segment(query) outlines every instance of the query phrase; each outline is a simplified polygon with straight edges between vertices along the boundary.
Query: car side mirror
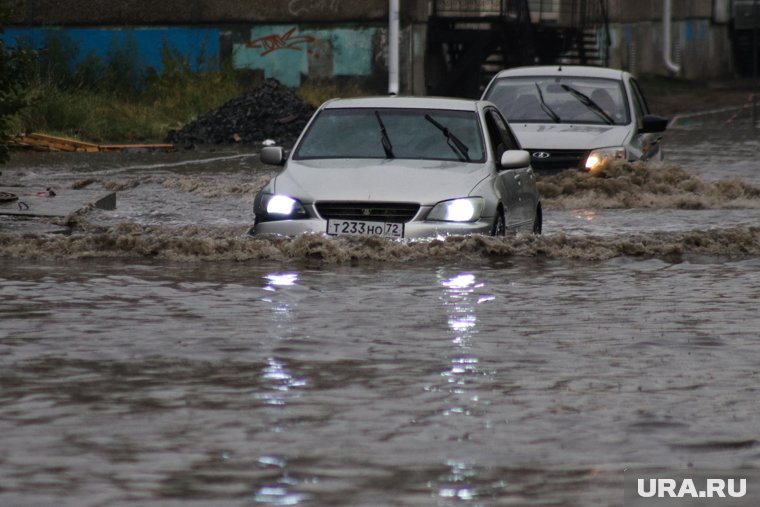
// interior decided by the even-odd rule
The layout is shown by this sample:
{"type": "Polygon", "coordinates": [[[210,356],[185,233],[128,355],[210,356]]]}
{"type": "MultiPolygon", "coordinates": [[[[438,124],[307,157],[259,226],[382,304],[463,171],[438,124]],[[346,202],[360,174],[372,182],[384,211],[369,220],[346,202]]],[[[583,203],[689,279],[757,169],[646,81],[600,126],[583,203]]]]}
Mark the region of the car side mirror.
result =
{"type": "Polygon", "coordinates": [[[665,131],[669,122],[669,119],[653,115],[645,115],[642,119],[642,125],[640,129],[640,133],[654,133],[661,132],[665,131]]]}
{"type": "Polygon", "coordinates": [[[531,158],[529,152],[522,150],[507,150],[502,154],[500,162],[501,169],[515,169],[529,166],[531,162],[531,158]]]}
{"type": "Polygon", "coordinates": [[[260,155],[260,159],[262,163],[269,165],[283,165],[285,161],[285,154],[283,148],[278,146],[267,146],[262,148],[260,155]]]}

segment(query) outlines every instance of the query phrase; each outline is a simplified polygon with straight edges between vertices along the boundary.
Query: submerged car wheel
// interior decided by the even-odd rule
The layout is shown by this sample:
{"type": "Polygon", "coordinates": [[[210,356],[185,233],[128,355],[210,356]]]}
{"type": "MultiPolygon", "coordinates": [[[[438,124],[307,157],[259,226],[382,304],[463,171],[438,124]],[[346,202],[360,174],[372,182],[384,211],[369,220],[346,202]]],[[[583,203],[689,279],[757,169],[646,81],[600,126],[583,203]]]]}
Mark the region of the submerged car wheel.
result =
{"type": "Polygon", "coordinates": [[[543,220],[542,215],[542,208],[540,204],[537,207],[533,227],[533,233],[536,235],[542,235],[542,224],[543,220]]]}
{"type": "Polygon", "coordinates": [[[504,214],[503,210],[500,208],[498,208],[496,217],[495,217],[491,232],[491,236],[505,236],[506,232],[506,226],[504,214]]]}

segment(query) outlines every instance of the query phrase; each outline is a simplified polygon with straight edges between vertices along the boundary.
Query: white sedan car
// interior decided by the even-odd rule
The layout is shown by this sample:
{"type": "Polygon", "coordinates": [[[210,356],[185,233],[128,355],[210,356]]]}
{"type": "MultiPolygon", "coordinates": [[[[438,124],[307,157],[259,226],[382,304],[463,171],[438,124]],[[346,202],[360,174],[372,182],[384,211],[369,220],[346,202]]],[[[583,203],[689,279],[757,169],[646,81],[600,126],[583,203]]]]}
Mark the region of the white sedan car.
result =
{"type": "Polygon", "coordinates": [[[555,171],[571,168],[596,171],[606,159],[641,160],[662,160],[661,138],[667,126],[667,119],[652,115],[642,92],[634,77],[627,72],[605,68],[582,66],[541,66],[515,68],[502,71],[493,78],[484,92],[483,99],[494,102],[509,122],[522,146],[531,153],[533,167],[537,170],[555,171]]]}
{"type": "Polygon", "coordinates": [[[410,239],[475,234],[503,235],[508,231],[523,230],[539,234],[542,227],[542,211],[528,152],[523,150],[497,108],[490,102],[439,98],[379,97],[333,100],[321,105],[310,121],[289,155],[281,147],[271,146],[262,149],[261,158],[264,163],[285,166],[256,197],[254,203],[255,223],[250,233],[292,235],[308,232],[336,235],[374,235],[391,238],[410,239]]]}

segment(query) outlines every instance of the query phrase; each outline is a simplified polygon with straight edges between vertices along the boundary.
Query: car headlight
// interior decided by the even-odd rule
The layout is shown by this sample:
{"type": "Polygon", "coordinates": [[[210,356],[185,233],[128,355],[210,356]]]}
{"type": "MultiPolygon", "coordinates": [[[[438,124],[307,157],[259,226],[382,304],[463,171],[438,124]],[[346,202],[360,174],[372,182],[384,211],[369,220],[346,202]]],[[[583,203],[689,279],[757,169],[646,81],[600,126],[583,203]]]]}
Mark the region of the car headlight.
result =
{"type": "Polygon", "coordinates": [[[268,221],[297,219],[302,218],[307,218],[306,212],[302,204],[297,200],[289,196],[278,194],[274,194],[260,193],[254,202],[254,210],[257,222],[268,221]]]}
{"type": "Polygon", "coordinates": [[[473,197],[469,198],[462,198],[439,202],[433,208],[427,216],[427,220],[436,221],[465,222],[470,222],[478,220],[481,215],[483,207],[483,199],[479,197],[473,197]]]}
{"type": "Polygon", "coordinates": [[[626,157],[626,152],[624,147],[610,147],[608,148],[604,148],[592,150],[586,160],[585,165],[586,170],[593,172],[599,171],[606,161],[619,160],[624,160],[626,157]]]}

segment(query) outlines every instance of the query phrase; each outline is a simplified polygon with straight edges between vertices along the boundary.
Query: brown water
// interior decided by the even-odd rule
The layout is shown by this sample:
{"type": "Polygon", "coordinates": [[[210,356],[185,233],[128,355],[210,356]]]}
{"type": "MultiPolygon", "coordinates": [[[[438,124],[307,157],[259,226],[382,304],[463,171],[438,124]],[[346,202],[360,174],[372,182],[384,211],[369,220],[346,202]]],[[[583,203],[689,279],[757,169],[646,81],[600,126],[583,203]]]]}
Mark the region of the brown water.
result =
{"type": "Polygon", "coordinates": [[[247,237],[253,193],[271,176],[249,152],[153,154],[20,154],[3,171],[0,181],[26,185],[117,190],[117,209],[67,218],[72,235],[39,233],[45,224],[0,220],[0,505],[128,506],[231,505],[377,506],[622,505],[623,470],[637,467],[760,468],[760,412],[756,400],[760,363],[758,299],[760,295],[760,168],[755,131],[669,132],[667,165],[614,167],[599,177],[574,174],[541,179],[545,210],[544,237],[458,238],[411,243],[366,239],[271,239],[247,237]]]}

